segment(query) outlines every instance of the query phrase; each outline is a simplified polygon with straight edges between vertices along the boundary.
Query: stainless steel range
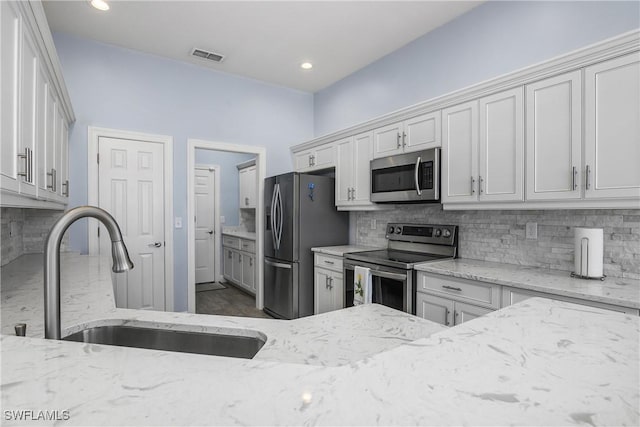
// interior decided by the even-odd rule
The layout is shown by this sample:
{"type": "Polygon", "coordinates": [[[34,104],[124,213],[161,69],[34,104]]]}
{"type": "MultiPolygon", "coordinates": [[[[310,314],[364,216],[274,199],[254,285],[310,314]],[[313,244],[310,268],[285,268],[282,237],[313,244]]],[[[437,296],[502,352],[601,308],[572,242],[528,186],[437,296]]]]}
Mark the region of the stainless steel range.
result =
{"type": "Polygon", "coordinates": [[[387,249],[353,253],[345,255],[344,268],[345,290],[345,307],[353,306],[354,288],[354,266],[368,267],[371,271],[372,279],[373,302],[410,313],[415,314],[416,273],[414,269],[415,264],[446,259],[451,259],[457,257],[458,233],[458,227],[454,225],[437,225],[390,223],[387,227],[386,237],[388,241],[387,249]]]}

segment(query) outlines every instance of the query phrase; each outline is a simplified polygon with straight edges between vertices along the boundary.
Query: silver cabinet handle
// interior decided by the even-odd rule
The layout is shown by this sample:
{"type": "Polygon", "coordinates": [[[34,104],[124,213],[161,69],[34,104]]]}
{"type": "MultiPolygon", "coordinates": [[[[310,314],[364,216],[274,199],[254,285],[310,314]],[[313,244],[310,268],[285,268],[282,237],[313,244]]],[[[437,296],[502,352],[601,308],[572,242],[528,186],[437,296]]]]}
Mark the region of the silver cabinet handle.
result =
{"type": "Polygon", "coordinates": [[[247,197],[245,197],[245,205],[246,207],[249,203],[249,198],[247,197]]]}
{"type": "Polygon", "coordinates": [[[333,261],[325,260],[324,259],[324,263],[332,265],[334,265],[334,262],[333,261]]]}
{"type": "Polygon", "coordinates": [[[450,311],[447,309],[445,312],[445,326],[449,326],[449,322],[448,318],[449,318],[450,311]]]}
{"type": "Polygon", "coordinates": [[[329,287],[329,277],[327,276],[325,276],[325,288],[328,289],[329,287]]]}
{"type": "Polygon", "coordinates": [[[403,131],[402,138],[402,146],[405,147],[406,145],[406,132],[403,131]]]}
{"type": "Polygon", "coordinates": [[[421,161],[421,157],[419,156],[416,161],[414,173],[415,186],[417,194],[420,196],[422,192],[419,185],[419,169],[421,161]]]}
{"type": "Polygon", "coordinates": [[[479,181],[478,185],[479,189],[479,193],[482,194],[483,192],[483,179],[480,175],[479,177],[479,181]]]}
{"type": "Polygon", "coordinates": [[[472,175],[471,180],[471,194],[475,194],[475,179],[472,175]]]}
{"type": "Polygon", "coordinates": [[[458,287],[454,287],[446,285],[442,285],[442,288],[450,290],[461,291],[462,291],[462,289],[458,287]]]}
{"type": "Polygon", "coordinates": [[[573,165],[572,172],[572,189],[575,190],[577,189],[577,168],[574,166],[573,165]]]}
{"type": "Polygon", "coordinates": [[[18,158],[24,159],[25,163],[24,168],[24,172],[16,174],[20,176],[24,177],[25,182],[33,183],[33,151],[29,148],[25,148],[24,154],[18,154],[18,158]]]}
{"type": "Polygon", "coordinates": [[[56,183],[57,179],[56,169],[54,168],[52,168],[50,172],[47,173],[47,176],[51,177],[51,184],[46,186],[48,187],[47,188],[53,190],[51,191],[55,192],[57,191],[57,187],[56,183]]]}
{"type": "Polygon", "coordinates": [[[249,264],[251,268],[253,265],[253,258],[249,258],[249,264]]]}
{"type": "Polygon", "coordinates": [[[160,242],[156,242],[148,244],[148,247],[154,247],[158,248],[162,246],[162,243],[160,242]]]}
{"type": "Polygon", "coordinates": [[[232,259],[232,257],[233,253],[230,251],[228,251],[228,259],[232,259]]]}
{"type": "Polygon", "coordinates": [[[402,144],[401,146],[401,134],[399,133],[397,133],[397,148],[401,148],[402,144]]]}
{"type": "Polygon", "coordinates": [[[586,180],[585,178],[586,184],[585,183],[586,190],[588,190],[590,189],[590,166],[588,165],[586,165],[586,180]]]}
{"type": "Polygon", "coordinates": [[[69,180],[65,180],[64,184],[63,182],[62,185],[62,192],[63,196],[68,197],[69,195],[69,180]]]}

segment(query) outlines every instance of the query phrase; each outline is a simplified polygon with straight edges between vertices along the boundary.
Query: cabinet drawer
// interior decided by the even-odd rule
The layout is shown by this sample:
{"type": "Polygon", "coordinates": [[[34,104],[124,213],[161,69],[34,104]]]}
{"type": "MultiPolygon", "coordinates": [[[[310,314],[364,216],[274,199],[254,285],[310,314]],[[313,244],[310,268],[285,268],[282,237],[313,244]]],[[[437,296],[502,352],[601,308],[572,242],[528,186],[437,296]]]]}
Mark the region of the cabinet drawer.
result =
{"type": "Polygon", "coordinates": [[[222,238],[222,245],[229,248],[236,249],[240,249],[240,239],[236,237],[232,237],[227,235],[223,235],[222,238]]]}
{"type": "Polygon", "coordinates": [[[335,271],[342,272],[343,268],[343,260],[341,257],[337,257],[323,254],[315,253],[315,266],[335,271]]]}
{"type": "Polygon", "coordinates": [[[256,252],[256,248],[255,241],[241,239],[240,244],[240,249],[243,251],[251,253],[255,253],[256,252]]]}
{"type": "Polygon", "coordinates": [[[501,287],[498,285],[476,281],[461,279],[451,279],[447,277],[438,275],[432,275],[418,271],[417,290],[420,292],[432,292],[436,294],[449,296],[456,300],[482,305],[497,309],[500,307],[500,293],[501,287]]]}

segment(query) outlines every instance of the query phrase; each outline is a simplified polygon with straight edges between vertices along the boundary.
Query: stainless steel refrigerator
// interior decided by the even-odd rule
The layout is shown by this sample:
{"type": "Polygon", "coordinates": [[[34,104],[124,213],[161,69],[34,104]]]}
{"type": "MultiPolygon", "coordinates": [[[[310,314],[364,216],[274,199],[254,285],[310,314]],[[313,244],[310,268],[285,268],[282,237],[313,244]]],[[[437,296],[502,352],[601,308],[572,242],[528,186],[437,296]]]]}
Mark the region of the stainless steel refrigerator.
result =
{"type": "Polygon", "coordinates": [[[337,211],[335,205],[335,180],[330,177],[297,173],[289,173],[265,179],[265,220],[264,276],[264,311],[273,316],[285,319],[292,319],[312,315],[314,310],[314,263],[312,247],[348,244],[348,234],[349,218],[348,213],[337,211]]]}

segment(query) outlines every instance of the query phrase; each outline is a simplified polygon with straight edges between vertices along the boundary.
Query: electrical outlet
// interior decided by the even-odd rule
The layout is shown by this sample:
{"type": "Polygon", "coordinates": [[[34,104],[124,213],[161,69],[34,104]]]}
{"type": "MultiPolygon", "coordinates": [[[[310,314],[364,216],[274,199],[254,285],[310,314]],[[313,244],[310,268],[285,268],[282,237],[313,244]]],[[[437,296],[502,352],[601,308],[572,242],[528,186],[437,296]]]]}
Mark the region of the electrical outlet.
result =
{"type": "Polygon", "coordinates": [[[225,224],[226,222],[226,217],[224,216],[220,216],[220,218],[219,219],[221,224],[225,224]]]}
{"type": "Polygon", "coordinates": [[[375,219],[371,219],[371,223],[370,226],[372,230],[376,230],[377,228],[377,220],[375,219]]]}
{"type": "Polygon", "coordinates": [[[526,229],[525,231],[526,239],[531,239],[536,240],[538,237],[538,232],[537,223],[529,222],[531,223],[526,223],[526,229]]]}
{"type": "Polygon", "coordinates": [[[9,235],[10,237],[14,237],[17,236],[18,232],[18,224],[16,221],[12,221],[10,222],[9,231],[9,235]]]}
{"type": "Polygon", "coordinates": [[[175,217],[174,221],[174,225],[176,229],[181,229],[182,227],[182,218],[180,217],[175,217]]]}

